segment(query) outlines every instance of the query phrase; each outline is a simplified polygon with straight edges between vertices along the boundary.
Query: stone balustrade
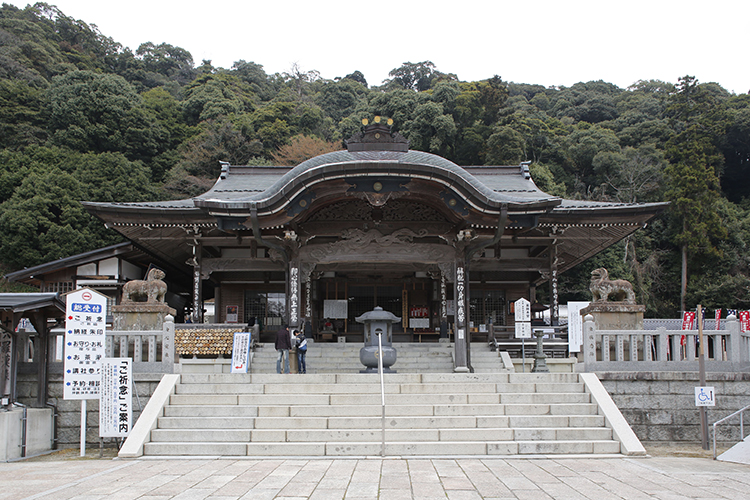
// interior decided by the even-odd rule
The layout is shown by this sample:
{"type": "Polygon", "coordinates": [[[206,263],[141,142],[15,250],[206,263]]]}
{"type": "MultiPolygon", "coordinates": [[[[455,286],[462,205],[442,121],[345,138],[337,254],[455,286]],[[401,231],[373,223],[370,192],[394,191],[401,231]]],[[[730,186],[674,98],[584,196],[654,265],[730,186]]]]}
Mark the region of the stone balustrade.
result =
{"type": "MultiPolygon", "coordinates": [[[[698,369],[698,330],[668,330],[662,327],[655,330],[597,330],[594,319],[590,314],[584,317],[584,341],[583,352],[585,371],[694,371],[698,369]]],[[[726,321],[724,330],[703,330],[705,347],[704,352],[707,370],[723,372],[737,371],[750,365],[750,332],[741,332],[739,322],[734,316],[730,316],[726,321]]]]}
{"type": "MultiPolygon", "coordinates": [[[[138,373],[171,373],[175,371],[174,365],[179,362],[175,354],[175,324],[171,316],[167,316],[161,330],[106,330],[106,338],[105,353],[106,357],[129,357],[133,359],[133,372],[138,373]]],[[[62,373],[63,364],[62,359],[63,352],[58,352],[58,347],[63,343],[57,341],[57,337],[65,338],[63,329],[50,331],[53,337],[50,341],[50,373],[62,373]]]]}

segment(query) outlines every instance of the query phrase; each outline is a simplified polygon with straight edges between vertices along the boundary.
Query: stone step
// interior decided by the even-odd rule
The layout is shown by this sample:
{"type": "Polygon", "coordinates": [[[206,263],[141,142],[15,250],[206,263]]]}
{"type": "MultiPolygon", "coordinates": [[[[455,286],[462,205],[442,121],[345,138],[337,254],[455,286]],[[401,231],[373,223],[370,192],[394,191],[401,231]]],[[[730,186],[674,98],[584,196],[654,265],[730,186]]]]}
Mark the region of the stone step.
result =
{"type": "MultiPolygon", "coordinates": [[[[314,393],[337,394],[364,394],[381,393],[381,386],[378,380],[373,380],[369,383],[318,383],[312,384],[304,383],[305,377],[299,375],[294,384],[234,384],[228,383],[202,384],[198,383],[188,384],[179,384],[176,389],[176,394],[207,394],[218,395],[229,394],[244,395],[267,394],[309,394],[314,393]]],[[[539,383],[516,383],[475,382],[471,384],[435,383],[385,383],[382,390],[387,394],[487,394],[498,393],[502,394],[561,393],[574,393],[583,394],[583,388],[580,384],[564,383],[543,384],[539,383]]]]}
{"type": "MultiPolygon", "coordinates": [[[[289,405],[291,400],[298,405],[382,405],[382,397],[378,391],[367,394],[328,394],[299,393],[285,394],[281,393],[259,394],[172,394],[168,404],[176,406],[229,406],[233,405],[248,406],[289,405]]],[[[494,393],[442,394],[429,393],[421,394],[397,393],[386,393],[386,406],[431,404],[436,405],[495,404],[519,408],[514,413],[528,407],[535,415],[542,411],[551,411],[548,407],[561,405],[588,406],[588,394],[562,394],[551,397],[552,401],[541,403],[536,401],[545,401],[542,394],[498,394],[494,393]],[[573,400],[576,396],[580,397],[580,401],[573,400]],[[548,408],[541,410],[536,407],[548,408]],[[515,395],[520,399],[514,400],[515,395]]]]}
{"type": "MultiPolygon", "coordinates": [[[[453,371],[453,345],[436,343],[397,343],[393,345],[397,350],[397,360],[393,369],[400,373],[411,373],[440,372],[449,373],[453,371]]],[[[306,369],[308,374],[333,373],[357,373],[365,368],[359,360],[359,353],[363,344],[315,343],[310,343],[306,356],[306,369]]],[[[276,362],[278,355],[272,344],[264,344],[254,351],[251,366],[251,373],[276,373],[276,362]]]]}
{"type": "MultiPolygon", "coordinates": [[[[416,373],[384,373],[385,384],[402,383],[458,383],[462,384],[480,382],[511,383],[519,384],[552,383],[578,383],[578,373],[553,373],[547,374],[525,373],[475,373],[471,374],[457,373],[416,373]]],[[[191,373],[182,373],[181,378],[181,384],[206,383],[252,384],[286,384],[299,382],[301,375],[293,374],[289,375],[269,374],[191,373]]],[[[380,380],[378,374],[342,373],[336,374],[306,374],[303,382],[309,384],[320,384],[324,383],[333,384],[368,383],[379,384],[380,380]]]]}
{"type": "MultiPolygon", "coordinates": [[[[343,443],[376,441],[382,438],[382,429],[217,429],[213,430],[184,428],[182,429],[160,428],[152,430],[152,441],[157,442],[214,442],[218,443],[233,442],[261,443],[266,442],[339,442],[343,443]]],[[[386,442],[432,441],[436,442],[473,441],[598,441],[612,440],[611,430],[599,428],[555,429],[455,428],[457,429],[385,429],[386,442]]]]}
{"type": "MultiPolygon", "coordinates": [[[[345,373],[286,375],[271,373],[234,374],[222,373],[184,373],[144,448],[145,455],[168,456],[368,456],[380,454],[383,425],[380,378],[377,374],[345,373]]],[[[576,373],[507,373],[498,371],[482,373],[419,372],[385,374],[386,454],[404,456],[618,454],[621,447],[576,373]]]]}
{"type": "MultiPolygon", "coordinates": [[[[588,404],[577,404],[561,406],[553,405],[495,405],[477,404],[455,405],[390,405],[386,404],[386,417],[439,417],[464,416],[480,418],[485,417],[504,417],[489,423],[482,423],[481,427],[494,426],[498,427],[521,426],[515,419],[511,424],[509,418],[518,419],[524,416],[529,419],[529,425],[557,427],[562,426],[588,426],[603,425],[604,421],[595,413],[596,405],[588,404]],[[535,418],[549,418],[549,424],[535,424],[535,418]],[[579,424],[570,424],[570,420],[581,419],[579,424]]],[[[162,419],[171,418],[205,418],[207,428],[210,417],[220,422],[222,418],[229,420],[235,418],[239,420],[256,417],[272,417],[278,419],[284,417],[309,418],[324,417],[362,417],[382,418],[382,406],[374,404],[364,405],[287,405],[249,406],[203,406],[189,405],[179,406],[171,405],[166,407],[162,419]]]]}
{"type": "MultiPolygon", "coordinates": [[[[379,383],[361,384],[347,384],[343,383],[331,384],[307,384],[299,382],[290,386],[274,384],[266,384],[263,393],[268,394],[280,393],[287,394],[309,394],[314,393],[337,394],[381,394],[381,387],[379,383]]],[[[459,394],[482,393],[496,393],[498,384],[477,382],[472,384],[431,384],[427,383],[417,384],[385,384],[383,388],[386,394],[459,394]]],[[[379,382],[377,379],[372,382],[379,382]]]]}
{"type": "MultiPolygon", "coordinates": [[[[615,441],[603,440],[601,441],[497,441],[409,442],[386,442],[385,451],[386,456],[455,456],[478,455],[556,455],[599,454],[620,454],[620,444],[615,441]]],[[[283,457],[326,456],[379,456],[381,452],[381,441],[372,442],[317,442],[217,443],[212,442],[148,443],[144,444],[144,450],[147,455],[160,456],[275,456],[283,457]]]]}
{"type": "Polygon", "coordinates": [[[188,404],[186,405],[167,405],[164,409],[164,417],[253,417],[258,415],[258,407],[255,405],[200,405],[188,404]]]}
{"type": "Polygon", "coordinates": [[[180,429],[158,428],[151,431],[151,440],[157,442],[213,442],[217,443],[230,442],[251,442],[251,429],[212,429],[208,428],[190,429],[180,429]]]}
{"type": "Polygon", "coordinates": [[[249,429],[254,427],[254,420],[255,416],[237,417],[215,416],[166,416],[158,418],[158,429],[165,429],[249,429]]]}
{"type": "MultiPolygon", "coordinates": [[[[382,416],[382,405],[369,405],[303,406],[299,405],[279,406],[264,406],[258,407],[258,416],[263,417],[270,416],[287,417],[324,417],[345,416],[378,417],[382,416]]],[[[385,410],[386,416],[421,416],[504,415],[504,407],[500,405],[463,405],[457,406],[435,405],[386,405],[385,410]]]]}
{"type": "Polygon", "coordinates": [[[191,384],[178,384],[175,389],[175,394],[212,394],[216,395],[229,394],[235,395],[242,394],[262,394],[264,391],[264,386],[259,384],[246,384],[236,383],[226,384],[214,383],[200,384],[195,383],[191,384]]]}

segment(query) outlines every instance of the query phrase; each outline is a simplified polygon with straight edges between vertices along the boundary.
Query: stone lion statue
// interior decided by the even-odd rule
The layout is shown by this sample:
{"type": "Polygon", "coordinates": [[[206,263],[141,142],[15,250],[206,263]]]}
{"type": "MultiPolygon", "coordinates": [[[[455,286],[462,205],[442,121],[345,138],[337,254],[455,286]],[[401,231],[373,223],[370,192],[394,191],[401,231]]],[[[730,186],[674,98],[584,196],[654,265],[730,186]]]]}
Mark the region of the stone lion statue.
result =
{"type": "Polygon", "coordinates": [[[153,268],[149,271],[145,280],[133,280],[124,284],[122,294],[122,303],[142,302],[151,303],[164,303],[167,289],[166,283],[161,280],[165,277],[165,273],[159,269],[153,268]]]}
{"type": "Polygon", "coordinates": [[[620,279],[616,280],[610,280],[608,276],[608,271],[604,268],[598,268],[591,272],[590,290],[593,296],[593,301],[598,302],[616,301],[628,304],[636,304],[634,289],[629,281],[620,279]]]}

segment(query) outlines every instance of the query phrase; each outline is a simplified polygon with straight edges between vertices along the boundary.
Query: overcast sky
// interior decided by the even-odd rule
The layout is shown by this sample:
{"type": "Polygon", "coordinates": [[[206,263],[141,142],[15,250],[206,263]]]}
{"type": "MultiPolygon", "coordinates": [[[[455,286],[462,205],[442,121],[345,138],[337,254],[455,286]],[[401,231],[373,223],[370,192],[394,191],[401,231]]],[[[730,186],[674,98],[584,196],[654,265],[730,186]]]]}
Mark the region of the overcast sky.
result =
{"type": "MultiPolygon", "coordinates": [[[[47,0],[68,16],[96,25],[103,34],[135,51],[142,42],[167,43],[189,50],[197,66],[206,58],[216,67],[230,68],[235,61],[242,59],[262,65],[268,74],[288,71],[295,62],[303,71],[316,70],[327,80],[360,70],[370,85],[379,85],[393,69],[405,62],[433,61],[439,71],[456,74],[463,81],[481,80],[497,75],[510,82],[568,86],[580,81],[603,80],[624,88],[641,79],[657,79],[675,83],[681,75],[696,76],[700,82],[717,82],[732,93],[750,92],[750,70],[747,65],[750,6],[749,0],[631,0],[627,2],[607,0],[465,0],[455,1],[249,0],[178,1],[168,0],[47,0]]],[[[23,8],[29,1],[2,0],[23,8]]]]}

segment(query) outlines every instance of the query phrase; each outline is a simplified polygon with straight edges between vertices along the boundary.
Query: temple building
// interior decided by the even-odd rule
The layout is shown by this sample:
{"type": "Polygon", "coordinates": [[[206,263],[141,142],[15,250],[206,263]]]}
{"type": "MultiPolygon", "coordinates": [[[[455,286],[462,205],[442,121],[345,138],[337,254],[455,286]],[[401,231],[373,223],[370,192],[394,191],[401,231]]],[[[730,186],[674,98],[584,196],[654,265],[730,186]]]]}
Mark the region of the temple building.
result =
{"type": "Polygon", "coordinates": [[[259,323],[262,332],[276,331],[281,323],[315,332],[327,329],[346,335],[361,335],[362,326],[353,319],[378,306],[403,318],[397,331],[430,333],[455,340],[457,368],[465,364],[466,344],[490,325],[511,325],[510,304],[522,296],[534,302],[536,286],[549,281],[553,323],[557,317],[557,276],[642,227],[665,207],[664,203],[633,204],[566,200],[543,192],[533,183],[527,162],[512,166],[459,166],[440,156],[408,149],[408,141],[385,124],[375,122],[345,142],[348,149],[317,156],[296,166],[237,166],[224,163],[218,180],[208,192],[192,199],[142,203],[83,203],[88,210],[167,270],[169,281],[192,276],[188,313],[192,322],[203,322],[204,300],[214,299],[216,322],[259,323]]]}

